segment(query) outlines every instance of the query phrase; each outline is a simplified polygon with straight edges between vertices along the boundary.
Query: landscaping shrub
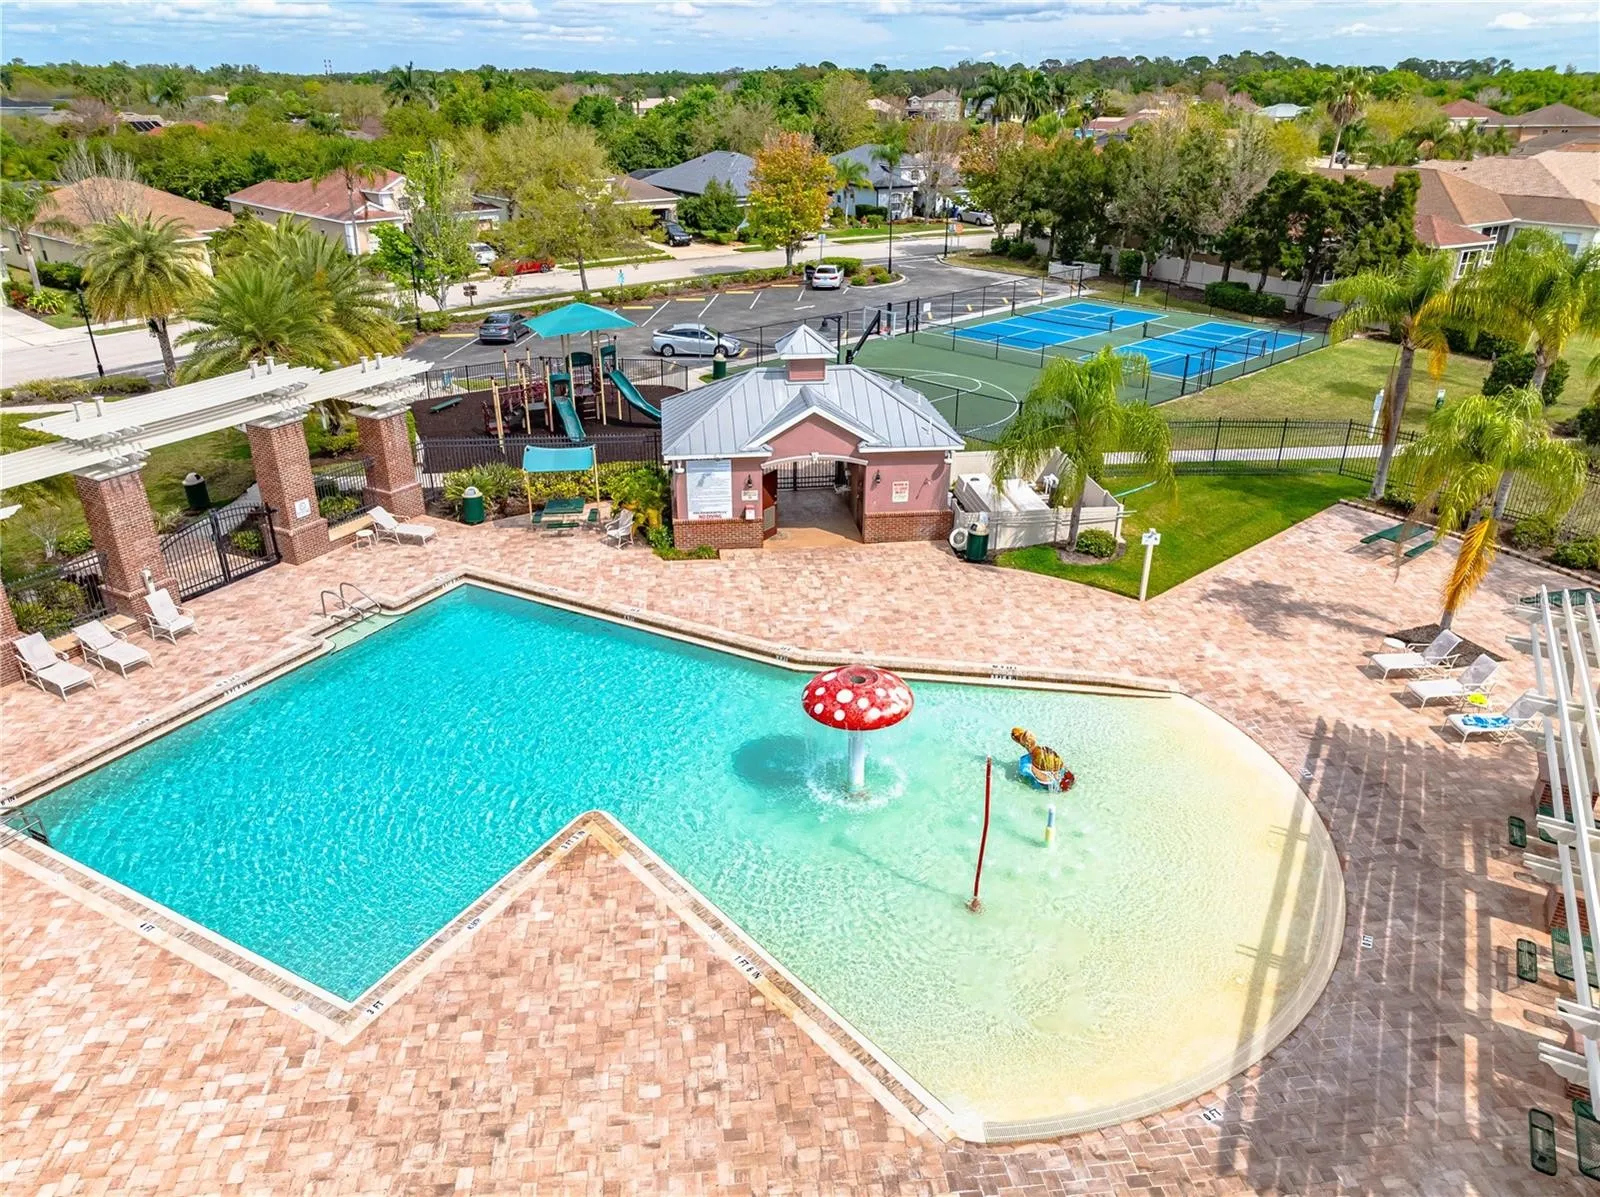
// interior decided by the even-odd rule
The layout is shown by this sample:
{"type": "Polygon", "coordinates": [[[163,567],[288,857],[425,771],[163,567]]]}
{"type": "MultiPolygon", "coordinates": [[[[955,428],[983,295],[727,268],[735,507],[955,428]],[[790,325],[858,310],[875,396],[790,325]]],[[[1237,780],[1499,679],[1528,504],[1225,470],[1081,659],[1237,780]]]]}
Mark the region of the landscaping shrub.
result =
{"type": "Polygon", "coordinates": [[[70,292],[76,290],[82,285],[83,271],[81,266],[70,262],[38,262],[37,267],[42,285],[70,292]]]}
{"type": "Polygon", "coordinates": [[[851,277],[851,281],[854,285],[863,286],[879,285],[892,281],[892,276],[885,265],[879,264],[874,264],[851,277]]]}
{"type": "Polygon", "coordinates": [[[64,557],[72,557],[87,552],[93,548],[92,535],[87,527],[75,527],[61,534],[57,541],[57,553],[64,557]]]}
{"type": "Polygon", "coordinates": [[[709,181],[701,195],[683,197],[677,204],[677,218],[687,230],[703,233],[732,233],[744,220],[744,213],[731,186],[719,180],[714,179],[709,181]]]}
{"type": "Polygon", "coordinates": [[[264,552],[265,544],[262,534],[257,528],[249,527],[241,527],[231,534],[230,539],[235,548],[246,554],[257,555],[264,552]]]}
{"type": "MultiPolygon", "coordinates": [[[[492,513],[501,510],[510,497],[524,493],[524,480],[527,476],[519,469],[502,462],[496,462],[471,467],[446,474],[444,481],[444,497],[446,501],[459,505],[463,492],[474,485],[483,495],[487,507],[492,513]]],[[[546,477],[562,477],[566,475],[533,475],[534,481],[546,477]]],[[[577,476],[587,476],[582,471],[577,476]]]]}
{"type": "Polygon", "coordinates": [[[452,318],[449,314],[442,312],[423,312],[419,318],[423,333],[437,333],[447,331],[452,323],[452,318]]]}
{"type": "Polygon", "coordinates": [[[177,508],[170,508],[155,513],[155,523],[157,532],[163,535],[176,531],[187,522],[187,514],[184,510],[177,508]]]}
{"type": "Polygon", "coordinates": [[[90,608],[87,594],[79,585],[67,579],[57,579],[35,586],[30,586],[23,594],[8,596],[19,631],[25,634],[37,631],[51,637],[65,633],[89,614],[90,608]]]}
{"type": "Polygon", "coordinates": [[[665,469],[654,465],[637,465],[617,475],[609,481],[610,494],[617,504],[635,512],[639,522],[647,528],[659,528],[670,503],[670,479],[665,469]]]}
{"type": "MultiPolygon", "coordinates": [[[[1537,365],[1533,353],[1514,350],[1497,357],[1483,386],[1484,395],[1497,395],[1509,389],[1529,386],[1537,365]]],[[[1563,391],[1570,373],[1570,364],[1564,359],[1558,359],[1548,371],[1540,393],[1546,407],[1553,404],[1563,391]]]]}
{"type": "Polygon", "coordinates": [[[1101,274],[1104,276],[1112,276],[1114,264],[1113,252],[1109,249],[1104,249],[1101,254],[1100,263],[1101,274]]]}
{"type": "Polygon", "coordinates": [[[1520,347],[1516,343],[1482,331],[1474,338],[1468,333],[1460,329],[1446,328],[1446,341],[1451,352],[1486,360],[1518,352],[1520,347]]]}
{"type": "Polygon", "coordinates": [[[1077,552],[1097,558],[1110,558],[1116,551],[1116,540],[1112,533],[1099,529],[1090,529],[1079,532],[1075,547],[1077,552]]]}
{"type": "Polygon", "coordinates": [[[1588,537],[1573,540],[1558,546],[1550,555],[1550,559],[1554,564],[1567,568],[1590,570],[1600,569],[1600,537],[1588,537]]]}
{"type": "Polygon", "coordinates": [[[344,431],[324,428],[321,418],[315,412],[306,418],[304,423],[308,452],[311,457],[332,457],[352,453],[359,447],[359,430],[354,428],[344,431]]]}
{"type": "Polygon", "coordinates": [[[865,222],[874,219],[883,220],[887,218],[888,212],[887,208],[883,206],[867,204],[857,204],[854,210],[854,214],[857,220],[865,222]]]}
{"type": "Polygon", "coordinates": [[[1137,250],[1122,250],[1118,256],[1118,273],[1124,278],[1137,278],[1141,275],[1144,262],[1144,256],[1142,252],[1137,250]]]}
{"type": "Polygon", "coordinates": [[[1033,261],[1039,256],[1037,248],[1032,241],[1024,238],[1020,238],[1012,242],[1007,254],[1010,259],[1025,262],[1033,261]]]}
{"type": "Polygon", "coordinates": [[[861,272],[863,265],[862,259],[854,257],[835,256],[821,258],[821,263],[838,266],[851,279],[861,272]]]}
{"type": "Polygon", "coordinates": [[[663,525],[647,529],[646,534],[647,541],[656,555],[665,560],[708,560],[717,558],[719,552],[714,546],[704,545],[692,550],[679,550],[673,544],[669,528],[663,525]]]}
{"type": "Polygon", "coordinates": [[[319,515],[331,522],[335,522],[353,514],[358,510],[360,503],[354,496],[337,494],[321,497],[318,502],[319,515]]]}
{"type": "Polygon", "coordinates": [[[73,305],[73,298],[69,292],[48,287],[41,287],[30,294],[26,302],[28,309],[37,315],[57,315],[67,312],[73,305]]]}
{"type": "Polygon", "coordinates": [[[1206,284],[1204,292],[1207,303],[1214,307],[1246,314],[1268,317],[1282,317],[1286,311],[1286,301],[1282,297],[1263,292],[1259,294],[1246,284],[1231,281],[1206,284]]]}
{"type": "Polygon", "coordinates": [[[991,239],[989,250],[991,254],[1002,256],[1008,254],[1011,248],[1011,242],[1009,238],[1002,236],[996,236],[991,239]]]}
{"type": "Polygon", "coordinates": [[[1403,513],[1409,513],[1415,508],[1415,501],[1409,494],[1394,482],[1390,481],[1386,486],[1381,499],[1381,503],[1403,513]]]}
{"type": "Polygon", "coordinates": [[[70,378],[47,378],[28,381],[0,390],[0,403],[21,404],[60,403],[86,398],[92,395],[119,396],[142,394],[150,390],[153,384],[149,379],[131,375],[109,375],[104,378],[89,380],[70,378]]]}
{"type": "Polygon", "coordinates": [[[1508,542],[1515,548],[1530,551],[1537,551],[1547,548],[1555,542],[1558,531],[1557,521],[1547,516],[1532,516],[1517,521],[1507,535],[1508,542]]]}
{"type": "Polygon", "coordinates": [[[1586,405],[1577,412],[1574,421],[1577,433],[1588,446],[1600,446],[1600,399],[1586,405]]]}

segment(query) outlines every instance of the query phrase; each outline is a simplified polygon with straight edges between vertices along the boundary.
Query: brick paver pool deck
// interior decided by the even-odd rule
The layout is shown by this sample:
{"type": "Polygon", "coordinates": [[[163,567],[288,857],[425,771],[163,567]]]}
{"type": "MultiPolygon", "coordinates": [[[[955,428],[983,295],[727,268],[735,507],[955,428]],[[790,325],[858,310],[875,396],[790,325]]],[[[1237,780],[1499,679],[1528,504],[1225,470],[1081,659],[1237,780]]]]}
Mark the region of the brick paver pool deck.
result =
{"type": "MultiPolygon", "coordinates": [[[[1110,594],[1034,575],[961,565],[939,546],[903,545],[731,555],[720,561],[670,563],[588,539],[442,524],[433,549],[338,550],[303,567],[281,566],[194,602],[200,634],[153,648],[158,664],[66,702],[17,685],[0,691],[3,781],[9,783],[284,649],[317,611],[317,592],[344,578],[391,596],[465,564],[563,587],[597,599],[805,648],[903,654],[1169,678],[1247,730],[1308,788],[1346,867],[1347,925],[1340,961],[1319,1004],[1279,1049],[1230,1084],[1161,1116],[1054,1142],[995,1149],[945,1141],[894,1116],[618,860],[591,841],[575,849],[344,1047],[12,867],[0,867],[6,923],[0,933],[0,1184],[13,1193],[710,1192],[807,1193],[1347,1192],[1520,1194],[1578,1190],[1562,1084],[1534,1058],[1537,1039],[1563,1039],[1547,950],[1538,986],[1516,981],[1514,940],[1537,938],[1543,894],[1505,843],[1505,815],[1524,812],[1537,764],[1526,744],[1456,746],[1442,737],[1443,711],[1419,712],[1362,667],[1383,634],[1434,619],[1445,553],[1406,565],[1354,544],[1378,519],[1342,506],[1306,522],[1141,607],[1110,594]],[[1564,1151],[1560,1178],[1540,1178],[1527,1167],[1526,1110],[1532,1104],[1557,1112],[1564,1151]],[[856,597],[879,596],[869,616],[856,597]]],[[[1522,628],[1507,601],[1563,578],[1504,558],[1457,622],[1464,635],[1509,657],[1505,698],[1532,682],[1530,663],[1506,642],[1522,628]]]]}

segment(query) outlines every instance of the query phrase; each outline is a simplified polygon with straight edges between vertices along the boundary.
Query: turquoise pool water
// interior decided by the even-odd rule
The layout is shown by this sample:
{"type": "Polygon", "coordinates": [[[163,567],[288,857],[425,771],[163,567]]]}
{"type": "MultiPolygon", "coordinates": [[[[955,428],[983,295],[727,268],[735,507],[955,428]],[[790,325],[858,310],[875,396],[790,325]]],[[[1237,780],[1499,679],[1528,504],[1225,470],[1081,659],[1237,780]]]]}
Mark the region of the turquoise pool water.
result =
{"type": "Polygon", "coordinates": [[[797,696],[808,677],[471,586],[428,604],[390,628],[301,668],[34,803],[57,849],[332,992],[353,1000],[579,812],[609,810],[932,1093],[961,1114],[994,1120],[1058,1115],[1136,1099],[1226,1059],[1304,977],[1321,857],[1305,849],[1313,818],[1287,776],[1243,734],[1191,701],[915,683],[916,709],[904,723],[871,735],[865,799],[845,798],[845,737],[807,719],[797,696]],[[1059,804],[1057,845],[1042,846],[1046,798],[1017,780],[1010,727],[1021,724],[1063,751],[1079,782],[1059,804]],[[982,916],[965,911],[980,819],[984,754],[997,762],[982,916]]]}

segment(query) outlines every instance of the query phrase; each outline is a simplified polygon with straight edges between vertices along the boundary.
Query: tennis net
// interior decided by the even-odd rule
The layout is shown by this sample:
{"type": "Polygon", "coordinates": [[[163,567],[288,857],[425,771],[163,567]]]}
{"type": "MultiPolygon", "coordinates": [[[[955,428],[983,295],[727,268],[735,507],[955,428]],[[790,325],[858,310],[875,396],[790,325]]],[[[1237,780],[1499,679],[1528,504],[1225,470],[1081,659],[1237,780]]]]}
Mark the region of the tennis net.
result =
{"type": "Polygon", "coordinates": [[[1049,309],[1032,309],[1020,315],[1049,324],[1084,330],[1085,335],[1095,332],[1111,332],[1115,327],[1115,314],[1103,316],[1076,315],[1049,309]]]}
{"type": "Polygon", "coordinates": [[[1145,329],[1146,338],[1212,351],[1213,355],[1241,352],[1247,357],[1256,356],[1265,351],[1270,342],[1271,333],[1250,332],[1221,342],[1197,337],[1186,337],[1183,329],[1167,329],[1147,323],[1145,329]]]}

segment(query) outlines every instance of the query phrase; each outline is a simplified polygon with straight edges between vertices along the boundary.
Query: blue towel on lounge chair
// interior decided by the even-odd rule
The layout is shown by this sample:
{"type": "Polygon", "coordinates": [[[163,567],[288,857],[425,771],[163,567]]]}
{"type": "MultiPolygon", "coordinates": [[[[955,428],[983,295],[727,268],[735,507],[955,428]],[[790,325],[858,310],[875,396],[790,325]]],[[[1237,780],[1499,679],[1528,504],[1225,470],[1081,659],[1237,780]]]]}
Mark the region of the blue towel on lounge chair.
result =
{"type": "Polygon", "coordinates": [[[1481,729],[1498,729],[1510,726],[1511,721],[1506,715],[1500,714],[1492,715],[1472,714],[1461,717],[1461,723],[1466,726],[1481,729]]]}

